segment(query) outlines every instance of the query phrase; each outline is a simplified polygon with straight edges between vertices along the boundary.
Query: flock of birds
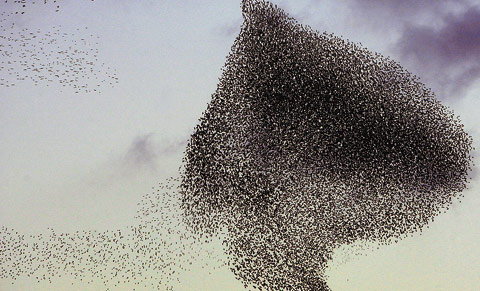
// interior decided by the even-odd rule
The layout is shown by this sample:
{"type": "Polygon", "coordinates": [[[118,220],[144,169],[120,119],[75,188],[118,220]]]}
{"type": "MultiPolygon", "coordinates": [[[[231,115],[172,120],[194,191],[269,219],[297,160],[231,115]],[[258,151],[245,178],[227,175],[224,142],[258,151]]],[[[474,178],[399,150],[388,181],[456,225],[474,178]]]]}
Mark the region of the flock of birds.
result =
{"type": "MultiPolygon", "coordinates": [[[[17,14],[23,15],[29,7],[34,7],[38,5],[43,5],[53,7],[55,9],[55,13],[60,11],[60,4],[61,0],[57,1],[58,0],[39,0],[41,1],[35,0],[5,0],[4,2],[4,6],[6,7],[10,6],[14,8],[13,14],[19,15],[17,14]]],[[[92,2],[95,0],[91,0],[92,2]]]]}
{"type": "Polygon", "coordinates": [[[182,204],[187,222],[198,234],[215,235],[218,230],[228,229],[225,244],[232,271],[245,285],[264,290],[329,290],[324,273],[335,248],[360,242],[390,244],[423,228],[456,199],[467,186],[472,164],[472,140],[450,110],[441,104],[432,92],[396,62],[331,34],[320,33],[300,24],[275,5],[263,0],[245,0],[242,4],[244,22],[229,54],[216,91],[194,132],[186,149],[181,184],[182,204]]]}
{"type": "Polygon", "coordinates": [[[32,29],[19,24],[26,16],[24,15],[40,4],[46,5],[53,4],[52,8],[59,12],[60,6],[55,2],[42,1],[37,4],[33,1],[7,1],[0,16],[0,86],[9,87],[16,86],[19,82],[30,81],[36,86],[43,84],[47,86],[55,84],[62,87],[72,88],[75,93],[81,93],[99,92],[106,86],[114,87],[118,82],[118,77],[115,69],[100,61],[98,36],[88,33],[88,27],[77,28],[75,32],[67,34],[60,24],[47,29],[41,28],[32,29]]]}
{"type": "Polygon", "coordinates": [[[26,276],[41,281],[53,282],[63,277],[69,276],[87,283],[102,282],[107,290],[132,286],[138,290],[172,290],[189,271],[200,268],[212,271],[225,266],[226,262],[222,260],[219,249],[215,249],[214,238],[207,239],[197,236],[186,228],[183,222],[178,191],[178,179],[171,178],[152,189],[152,192],[144,195],[138,205],[136,224],[126,228],[102,232],[94,231],[77,231],[73,233],[56,233],[54,229],[49,229],[49,233],[30,235],[25,235],[5,227],[0,228],[0,279],[8,279],[14,284],[19,277],[26,276]]]}
{"type": "MultiPolygon", "coordinates": [[[[217,267],[228,266],[245,287],[263,290],[329,290],[324,272],[335,248],[361,241],[389,244],[423,228],[460,196],[467,185],[472,163],[472,140],[452,113],[435,99],[434,94],[396,62],[330,34],[320,33],[300,24],[275,5],[263,0],[242,0],[244,23],[228,57],[216,91],[187,144],[179,179],[168,180],[143,197],[139,205],[137,224],[125,229],[104,232],[84,231],[27,236],[5,227],[0,230],[0,279],[16,280],[23,275],[47,282],[66,274],[85,281],[101,279],[107,287],[130,283],[151,289],[170,290],[200,257],[214,258],[217,267]],[[213,241],[221,241],[228,261],[223,260],[213,241]]],[[[34,82],[53,80],[69,83],[76,89],[87,89],[78,80],[92,75],[84,70],[90,65],[88,48],[80,52],[76,45],[66,50],[57,41],[62,29],[58,26],[54,32],[14,31],[11,36],[2,35],[2,54],[9,57],[6,62],[20,61],[2,68],[21,80],[27,73],[20,73],[14,66],[24,67],[34,82]],[[45,45],[53,55],[31,46],[34,36],[45,45]],[[60,57],[59,66],[44,61],[60,57]],[[63,53],[54,50],[55,46],[63,48],[63,53]]],[[[2,85],[13,85],[2,79],[2,85]]]]}

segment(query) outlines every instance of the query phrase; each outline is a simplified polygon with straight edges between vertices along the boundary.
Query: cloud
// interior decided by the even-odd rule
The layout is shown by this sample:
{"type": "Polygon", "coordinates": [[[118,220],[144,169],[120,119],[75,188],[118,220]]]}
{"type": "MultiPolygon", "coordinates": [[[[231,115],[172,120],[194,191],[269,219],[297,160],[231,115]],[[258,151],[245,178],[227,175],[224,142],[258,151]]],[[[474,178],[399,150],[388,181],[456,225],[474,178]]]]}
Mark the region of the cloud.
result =
{"type": "MultiPolygon", "coordinates": [[[[373,46],[380,41],[386,44],[377,46],[383,54],[391,56],[402,64],[408,70],[420,77],[421,81],[433,90],[440,99],[448,99],[452,101],[464,97],[473,84],[480,79],[480,54],[478,50],[480,46],[480,6],[472,4],[472,0],[447,0],[443,1],[429,0],[420,1],[414,0],[347,0],[348,5],[345,10],[350,14],[352,20],[349,24],[348,30],[353,30],[353,34],[368,34],[363,37],[368,39],[368,35],[373,35],[374,39],[370,43],[369,47],[373,46]]],[[[311,0],[310,3],[322,4],[323,1],[311,0]]]]}
{"type": "Polygon", "coordinates": [[[158,159],[157,149],[156,151],[155,146],[151,140],[152,134],[149,134],[136,137],[131,144],[124,157],[123,163],[125,166],[137,168],[142,167],[150,167],[155,168],[157,157],[158,159]]]}
{"type": "Polygon", "coordinates": [[[404,61],[431,85],[441,98],[452,98],[462,96],[471,85],[480,78],[480,8],[472,7],[462,14],[458,15],[449,14],[443,17],[444,25],[438,29],[426,26],[412,25],[407,26],[402,36],[395,46],[399,57],[404,61]]]}
{"type": "Polygon", "coordinates": [[[122,168],[129,169],[143,169],[148,168],[154,170],[157,168],[158,161],[162,156],[176,154],[186,146],[187,138],[183,138],[173,141],[166,139],[166,138],[161,141],[156,143],[152,138],[153,134],[138,135],[133,141],[121,161],[122,168]]]}
{"type": "Polygon", "coordinates": [[[367,15],[386,16],[395,21],[410,21],[420,14],[423,18],[428,15],[436,15],[443,14],[454,11],[461,11],[471,4],[466,0],[446,0],[442,1],[432,0],[425,0],[421,1],[415,0],[390,0],[386,1],[382,0],[350,0],[349,2],[354,10],[361,11],[367,15]]]}
{"type": "Polygon", "coordinates": [[[174,160],[178,160],[178,156],[186,146],[188,138],[184,137],[173,139],[163,138],[155,140],[153,133],[136,136],[121,154],[114,155],[90,171],[85,178],[86,184],[102,188],[111,186],[122,180],[124,184],[128,181],[134,181],[141,177],[149,177],[161,175],[170,171],[174,160]]]}

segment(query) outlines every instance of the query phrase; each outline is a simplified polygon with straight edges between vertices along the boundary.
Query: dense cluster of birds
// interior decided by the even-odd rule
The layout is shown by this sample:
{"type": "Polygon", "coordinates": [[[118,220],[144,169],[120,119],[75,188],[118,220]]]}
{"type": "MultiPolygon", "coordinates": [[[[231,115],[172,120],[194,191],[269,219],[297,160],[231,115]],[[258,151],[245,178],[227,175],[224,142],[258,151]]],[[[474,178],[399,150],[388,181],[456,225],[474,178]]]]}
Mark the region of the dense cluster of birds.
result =
{"type": "Polygon", "coordinates": [[[195,235],[184,227],[177,188],[179,179],[172,179],[160,184],[149,193],[144,195],[138,205],[137,224],[126,228],[101,232],[92,230],[69,233],[57,233],[51,227],[47,233],[25,235],[6,227],[0,228],[0,279],[9,279],[13,283],[24,275],[40,281],[53,282],[61,277],[69,276],[88,283],[101,281],[107,290],[115,290],[129,285],[141,290],[171,290],[180,283],[180,279],[194,267],[212,271],[225,265],[216,246],[212,241],[195,235]]]}
{"type": "MultiPolygon", "coordinates": [[[[42,83],[46,85],[55,84],[73,89],[75,93],[86,92],[98,92],[106,86],[112,87],[118,83],[118,77],[115,69],[102,62],[99,58],[98,37],[88,32],[88,27],[77,28],[75,32],[67,32],[59,25],[49,28],[37,28],[33,29],[16,23],[22,21],[23,14],[35,8],[36,1],[18,1],[6,2],[6,6],[0,14],[0,87],[11,87],[25,80],[31,81],[36,86],[42,83]]],[[[54,0],[55,8],[58,13],[59,6],[54,0]]],[[[52,2],[44,1],[38,2],[45,5],[52,2]]]]}
{"type": "MultiPolygon", "coordinates": [[[[228,261],[224,262],[219,255],[215,261],[218,267],[228,266],[245,287],[263,290],[330,290],[326,283],[325,269],[334,249],[361,241],[389,244],[423,228],[460,196],[467,185],[472,163],[472,140],[454,114],[437,101],[433,92],[394,61],[330,34],[320,33],[300,24],[275,5],[263,0],[243,0],[242,7],[244,22],[228,56],[216,91],[187,144],[179,179],[167,180],[141,199],[135,226],[111,231],[78,231],[74,233],[21,234],[6,227],[0,228],[0,279],[17,280],[21,275],[51,282],[64,274],[86,281],[99,279],[112,288],[129,283],[150,289],[169,290],[200,256],[214,258],[219,251],[213,242],[221,241],[228,261]]],[[[49,35],[25,30],[11,36],[2,35],[2,54],[9,56],[5,47],[18,38],[15,53],[32,56],[41,52],[19,45],[36,35],[46,45],[56,46],[55,38],[62,34],[59,28],[49,35]]],[[[63,60],[81,67],[87,65],[69,51],[63,60]]],[[[29,70],[32,61],[14,64],[29,70]]],[[[48,72],[52,65],[45,64],[39,72],[48,72]]],[[[38,71],[33,80],[41,79],[38,71]]]]}
{"type": "Polygon", "coordinates": [[[472,140],[450,110],[437,101],[433,92],[396,62],[336,36],[318,32],[300,24],[275,5],[263,0],[245,0],[242,4],[244,22],[228,56],[216,91],[193,133],[186,150],[181,184],[182,204],[186,220],[195,232],[208,236],[227,229],[225,244],[232,271],[245,285],[265,290],[328,290],[324,272],[335,248],[360,241],[388,244],[420,230],[451,204],[467,186],[472,164],[472,140]]]}

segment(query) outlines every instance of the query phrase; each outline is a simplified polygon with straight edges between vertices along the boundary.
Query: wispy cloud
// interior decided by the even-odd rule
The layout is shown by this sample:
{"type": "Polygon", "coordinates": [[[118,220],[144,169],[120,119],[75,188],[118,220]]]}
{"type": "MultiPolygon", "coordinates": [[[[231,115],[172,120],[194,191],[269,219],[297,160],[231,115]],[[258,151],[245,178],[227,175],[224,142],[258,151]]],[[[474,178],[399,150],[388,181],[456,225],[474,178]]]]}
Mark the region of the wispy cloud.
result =
{"type": "Polygon", "coordinates": [[[187,144],[188,137],[173,139],[166,138],[154,139],[154,134],[150,133],[136,136],[122,154],[114,156],[109,159],[88,174],[87,178],[87,184],[103,187],[107,187],[120,181],[133,180],[143,176],[155,176],[164,172],[169,171],[173,160],[177,160],[187,144]]]}
{"type": "Polygon", "coordinates": [[[122,159],[119,160],[121,168],[125,170],[134,170],[145,169],[156,170],[157,167],[162,157],[179,153],[186,145],[187,141],[187,137],[174,140],[163,138],[159,141],[154,141],[152,132],[151,134],[140,135],[134,138],[122,159]]]}

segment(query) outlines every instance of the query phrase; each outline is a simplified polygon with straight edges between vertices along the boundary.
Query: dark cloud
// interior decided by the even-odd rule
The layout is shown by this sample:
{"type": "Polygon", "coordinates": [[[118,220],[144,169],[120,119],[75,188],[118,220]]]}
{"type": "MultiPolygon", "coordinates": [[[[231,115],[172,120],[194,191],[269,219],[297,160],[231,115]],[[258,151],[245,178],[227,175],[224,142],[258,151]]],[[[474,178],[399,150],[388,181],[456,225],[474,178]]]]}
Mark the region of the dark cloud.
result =
{"type": "Polygon", "coordinates": [[[158,143],[153,142],[153,134],[138,135],[132,142],[124,157],[124,166],[131,168],[149,168],[156,169],[157,161],[161,156],[174,154],[180,152],[186,145],[188,139],[185,138],[174,141],[165,139],[158,143]]]}
{"type": "Polygon", "coordinates": [[[403,19],[412,17],[413,16],[421,14],[444,13],[453,9],[461,9],[470,3],[466,0],[446,0],[442,1],[432,0],[424,0],[420,1],[416,0],[390,0],[386,1],[382,0],[351,0],[349,1],[354,9],[366,12],[371,15],[377,14],[377,17],[379,13],[390,17],[403,19]]]}
{"type": "Polygon", "coordinates": [[[152,133],[147,135],[139,136],[135,138],[127,152],[125,156],[125,162],[129,165],[133,165],[137,167],[150,166],[154,166],[156,162],[158,155],[156,152],[155,147],[151,139],[152,133]]]}
{"type": "Polygon", "coordinates": [[[434,90],[443,98],[460,96],[476,81],[480,78],[480,8],[472,7],[462,14],[458,15],[447,15],[443,17],[444,25],[438,29],[426,26],[412,25],[407,26],[396,46],[395,50],[401,59],[421,77],[425,79],[427,84],[431,84],[434,90]]]}
{"type": "MultiPolygon", "coordinates": [[[[454,100],[464,96],[476,81],[480,80],[480,7],[477,2],[469,0],[447,0],[443,1],[429,0],[418,1],[414,0],[348,0],[348,12],[355,21],[352,29],[357,33],[371,33],[380,41],[386,42],[382,53],[389,55],[400,62],[405,68],[420,77],[421,81],[433,90],[440,99],[447,99],[454,100]],[[368,30],[362,31],[362,27],[368,30]]],[[[313,0],[309,3],[321,4],[320,0],[313,0]]]]}

